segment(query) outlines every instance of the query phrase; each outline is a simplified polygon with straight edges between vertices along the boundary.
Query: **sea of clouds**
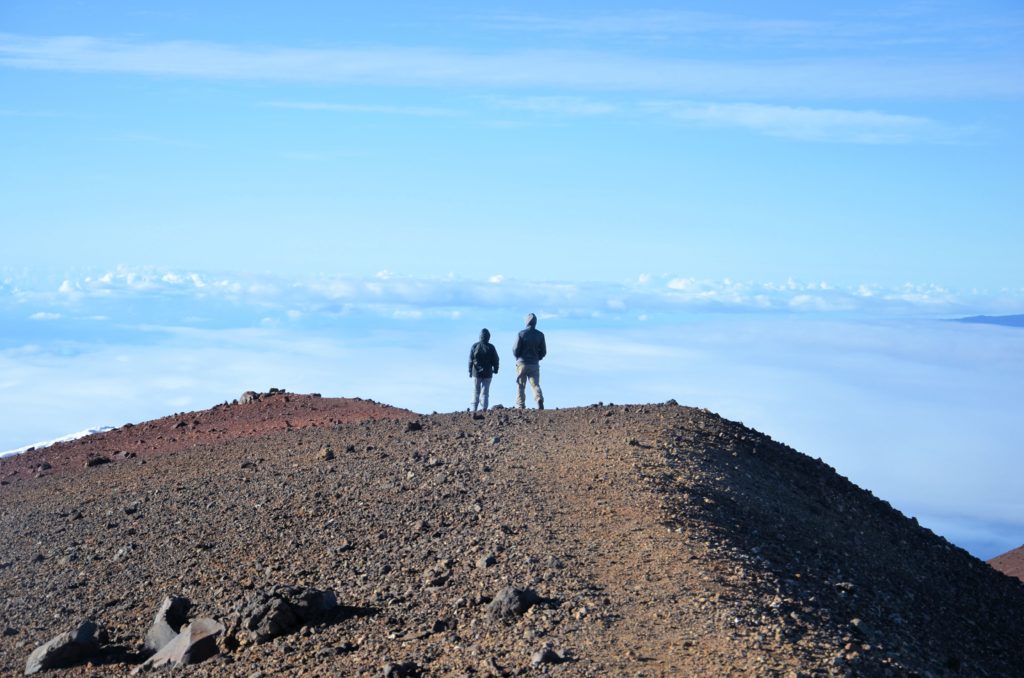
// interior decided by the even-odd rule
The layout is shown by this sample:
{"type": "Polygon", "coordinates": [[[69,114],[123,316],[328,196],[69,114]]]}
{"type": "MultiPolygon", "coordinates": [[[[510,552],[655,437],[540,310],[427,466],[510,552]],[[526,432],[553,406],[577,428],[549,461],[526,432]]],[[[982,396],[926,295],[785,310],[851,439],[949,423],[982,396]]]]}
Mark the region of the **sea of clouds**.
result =
{"type": "Polygon", "coordinates": [[[468,352],[481,327],[488,327],[504,364],[492,387],[492,403],[509,406],[515,401],[511,345],[526,312],[536,312],[550,344],[542,375],[548,407],[674,400],[715,411],[829,463],[844,475],[979,557],[988,558],[1024,543],[1024,463],[1020,454],[1024,423],[1018,412],[1024,395],[1024,328],[952,322],[960,316],[1020,312],[1024,290],[954,292],[935,285],[837,287],[821,281],[761,283],[645,275],[624,283],[537,282],[508,279],[411,278],[385,272],[370,278],[324,276],[296,279],[170,271],[122,269],[46,279],[8,272],[0,280],[0,412],[0,450],[13,451],[74,432],[140,421],[229,401],[245,390],[275,387],[334,396],[365,397],[420,412],[464,410],[469,404],[468,352]]]}

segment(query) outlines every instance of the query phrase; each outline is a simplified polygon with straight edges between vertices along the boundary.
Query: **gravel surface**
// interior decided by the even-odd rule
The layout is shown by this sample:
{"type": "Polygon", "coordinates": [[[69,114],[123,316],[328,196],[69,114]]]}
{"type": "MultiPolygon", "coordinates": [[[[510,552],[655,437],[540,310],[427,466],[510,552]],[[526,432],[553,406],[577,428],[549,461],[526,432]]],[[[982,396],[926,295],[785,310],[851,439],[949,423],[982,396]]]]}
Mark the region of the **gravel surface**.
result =
{"type": "Polygon", "coordinates": [[[1024,676],[1024,585],[946,542],[810,457],[708,411],[669,404],[589,407],[546,411],[496,409],[476,418],[467,413],[422,416],[369,402],[280,394],[131,427],[176,437],[178,446],[126,449],[123,429],[0,463],[0,582],[0,672],[20,676],[31,650],[88,619],[102,626],[104,648],[87,662],[60,670],[60,675],[127,675],[147,658],[142,642],[165,596],[186,597],[192,619],[209,618],[224,625],[219,654],[187,669],[198,676],[340,675],[836,675],[1024,676]],[[112,461],[88,466],[97,455],[112,461]],[[331,402],[331,416],[316,414],[331,402]]]}

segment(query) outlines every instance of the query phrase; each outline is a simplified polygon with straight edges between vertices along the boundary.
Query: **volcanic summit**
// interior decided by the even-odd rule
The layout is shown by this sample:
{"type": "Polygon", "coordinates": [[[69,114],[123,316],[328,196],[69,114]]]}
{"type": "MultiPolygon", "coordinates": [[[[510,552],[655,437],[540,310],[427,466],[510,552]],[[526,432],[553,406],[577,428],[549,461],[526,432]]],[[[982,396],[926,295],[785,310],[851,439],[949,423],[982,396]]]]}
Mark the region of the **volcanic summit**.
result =
{"type": "Polygon", "coordinates": [[[422,415],[364,400],[298,395],[275,390],[201,412],[184,413],[33,451],[0,462],[0,672],[16,676],[44,661],[66,676],[122,675],[161,664],[191,663],[194,675],[560,675],[1024,676],[1024,585],[947,542],[813,458],[707,410],[670,403],[589,407],[422,415]]]}

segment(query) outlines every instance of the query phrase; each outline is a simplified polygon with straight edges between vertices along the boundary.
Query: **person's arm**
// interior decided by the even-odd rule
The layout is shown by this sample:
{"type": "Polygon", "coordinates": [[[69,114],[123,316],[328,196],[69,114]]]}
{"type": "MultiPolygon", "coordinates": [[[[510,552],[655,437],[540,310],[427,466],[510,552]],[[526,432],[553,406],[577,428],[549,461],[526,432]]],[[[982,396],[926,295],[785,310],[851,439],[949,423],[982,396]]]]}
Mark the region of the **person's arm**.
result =
{"type": "Polygon", "coordinates": [[[546,342],[543,333],[541,333],[538,348],[538,360],[543,359],[546,355],[546,342]]]}
{"type": "Polygon", "coordinates": [[[493,367],[493,373],[497,374],[499,370],[499,357],[496,348],[492,345],[491,347],[493,367]]]}
{"type": "Polygon", "coordinates": [[[513,349],[513,354],[514,358],[518,359],[521,357],[522,337],[522,333],[517,335],[517,339],[513,349]]]}
{"type": "Polygon", "coordinates": [[[473,377],[474,356],[474,352],[476,347],[476,343],[470,348],[468,369],[470,377],[473,377]]]}

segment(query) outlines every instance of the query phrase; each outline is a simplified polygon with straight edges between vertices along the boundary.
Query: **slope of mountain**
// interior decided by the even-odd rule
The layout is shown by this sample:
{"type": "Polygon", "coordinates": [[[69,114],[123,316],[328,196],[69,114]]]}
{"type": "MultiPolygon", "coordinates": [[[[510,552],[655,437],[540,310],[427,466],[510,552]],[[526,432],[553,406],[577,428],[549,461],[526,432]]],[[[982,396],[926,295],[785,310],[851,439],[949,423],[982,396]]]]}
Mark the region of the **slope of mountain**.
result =
{"type": "Polygon", "coordinates": [[[1024,581],[1024,545],[987,561],[991,566],[1009,576],[1018,578],[1024,581]]]}
{"type": "MultiPolygon", "coordinates": [[[[512,675],[535,671],[577,675],[1021,675],[1024,659],[1024,585],[949,544],[817,461],[712,412],[674,405],[595,406],[554,411],[493,410],[481,419],[464,413],[417,416],[398,410],[385,417],[296,427],[300,412],[289,411],[290,428],[282,424],[284,405],[316,406],[315,398],[263,399],[266,429],[125,459],[90,467],[80,463],[0,487],[0,573],[7,593],[0,601],[0,672],[19,673],[31,649],[86,617],[104,626],[110,638],[92,663],[65,669],[61,675],[121,675],[141,661],[142,639],[164,594],[186,596],[197,614],[224,622],[221,653],[193,667],[194,675],[475,675],[512,675]],[[264,642],[246,624],[245,607],[282,584],[334,592],[339,612],[264,642]],[[536,595],[502,614],[510,586],[536,595]]],[[[206,413],[163,420],[153,431],[192,429],[203,430],[206,413]]],[[[0,462],[0,478],[6,478],[12,461],[0,462]]]]}

